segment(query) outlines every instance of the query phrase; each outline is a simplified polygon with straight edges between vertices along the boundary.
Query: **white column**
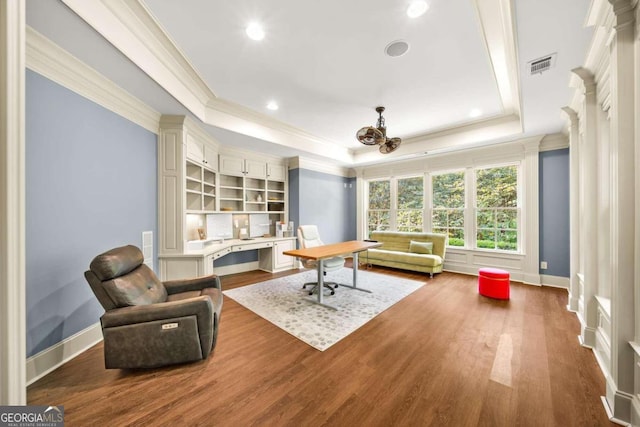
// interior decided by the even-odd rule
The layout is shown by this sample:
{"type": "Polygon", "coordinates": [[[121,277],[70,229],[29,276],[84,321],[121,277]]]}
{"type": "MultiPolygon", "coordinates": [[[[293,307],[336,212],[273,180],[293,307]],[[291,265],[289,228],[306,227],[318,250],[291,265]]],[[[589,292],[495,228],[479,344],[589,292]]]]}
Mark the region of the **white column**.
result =
{"type": "Polygon", "coordinates": [[[634,160],[635,156],[634,105],[634,8],[637,2],[630,0],[608,0],[613,7],[614,19],[614,33],[610,43],[611,115],[610,129],[611,157],[611,283],[611,374],[612,378],[607,380],[607,401],[616,419],[630,422],[631,400],[634,388],[634,354],[629,344],[634,338],[634,284],[635,188],[631,183],[635,181],[634,160]]]}
{"type": "Polygon", "coordinates": [[[580,167],[582,179],[582,190],[580,196],[583,208],[583,220],[580,224],[580,231],[582,244],[580,250],[582,251],[584,283],[583,299],[584,303],[580,338],[582,345],[593,348],[595,344],[595,336],[597,325],[597,303],[595,299],[597,288],[597,230],[597,148],[597,121],[596,86],[593,75],[587,70],[583,68],[577,68],[571,71],[581,80],[584,97],[580,118],[580,123],[582,130],[582,137],[580,141],[580,167]],[[589,236],[589,244],[587,244],[586,236],[589,236]]]}
{"type": "Polygon", "coordinates": [[[524,283],[539,285],[541,284],[541,280],[539,272],[539,147],[541,139],[535,139],[524,144],[525,153],[524,170],[524,188],[525,206],[524,219],[525,229],[523,233],[525,237],[524,242],[526,255],[523,267],[523,277],[524,283]]]}
{"type": "Polygon", "coordinates": [[[0,268],[0,405],[26,405],[26,327],[25,304],[25,152],[24,132],[25,64],[25,0],[0,1],[0,268]]]}
{"type": "Polygon", "coordinates": [[[574,110],[568,107],[563,107],[562,110],[566,115],[569,120],[570,173],[570,280],[568,310],[578,312],[579,296],[579,282],[578,278],[579,268],[580,238],[579,229],[579,150],[578,143],[579,137],[578,133],[579,122],[577,114],[574,110]]]}

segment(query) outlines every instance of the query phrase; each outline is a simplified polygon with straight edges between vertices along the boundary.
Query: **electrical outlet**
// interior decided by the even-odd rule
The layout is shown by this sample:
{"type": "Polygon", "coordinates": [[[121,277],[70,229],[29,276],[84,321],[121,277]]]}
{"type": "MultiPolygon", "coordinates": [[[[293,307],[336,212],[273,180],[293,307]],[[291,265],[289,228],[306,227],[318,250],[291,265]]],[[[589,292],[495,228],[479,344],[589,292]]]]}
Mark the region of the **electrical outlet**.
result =
{"type": "Polygon", "coordinates": [[[548,267],[548,265],[546,261],[542,261],[540,264],[540,268],[543,269],[547,269],[548,267]]]}

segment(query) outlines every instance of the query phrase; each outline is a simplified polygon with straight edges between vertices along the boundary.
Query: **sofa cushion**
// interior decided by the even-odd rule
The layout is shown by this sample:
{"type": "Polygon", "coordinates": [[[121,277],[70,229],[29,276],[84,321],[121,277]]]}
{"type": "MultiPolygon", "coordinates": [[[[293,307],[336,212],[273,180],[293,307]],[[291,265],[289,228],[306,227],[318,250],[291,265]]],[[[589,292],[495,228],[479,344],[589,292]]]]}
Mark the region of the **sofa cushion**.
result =
{"type": "Polygon", "coordinates": [[[420,254],[408,252],[391,251],[383,249],[370,249],[368,252],[368,258],[372,261],[377,259],[385,261],[409,264],[421,265],[429,267],[433,267],[440,266],[443,261],[441,257],[437,255],[427,254],[420,254]]]}
{"type": "Polygon", "coordinates": [[[432,254],[433,248],[433,242],[420,242],[411,240],[410,243],[409,251],[413,253],[424,254],[432,254]]]}

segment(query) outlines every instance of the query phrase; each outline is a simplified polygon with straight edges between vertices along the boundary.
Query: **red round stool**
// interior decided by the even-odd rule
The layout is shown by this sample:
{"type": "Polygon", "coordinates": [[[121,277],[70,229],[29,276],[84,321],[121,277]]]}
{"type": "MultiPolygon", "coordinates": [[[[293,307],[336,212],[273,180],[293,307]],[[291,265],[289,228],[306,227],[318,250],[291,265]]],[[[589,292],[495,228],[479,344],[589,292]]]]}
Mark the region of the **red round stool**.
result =
{"type": "Polygon", "coordinates": [[[510,291],[510,276],[508,271],[495,268],[479,268],[478,289],[479,294],[488,297],[498,299],[509,299],[510,291]]]}

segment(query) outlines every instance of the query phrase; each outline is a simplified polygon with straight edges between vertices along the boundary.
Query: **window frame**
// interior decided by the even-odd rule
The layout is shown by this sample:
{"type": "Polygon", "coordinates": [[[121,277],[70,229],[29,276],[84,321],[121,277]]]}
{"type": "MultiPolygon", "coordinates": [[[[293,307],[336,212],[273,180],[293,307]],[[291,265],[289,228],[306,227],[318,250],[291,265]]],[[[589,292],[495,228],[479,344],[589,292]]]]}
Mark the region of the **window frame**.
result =
{"type": "Polygon", "coordinates": [[[472,206],[470,210],[470,215],[473,221],[473,233],[471,237],[471,245],[468,249],[495,253],[514,254],[523,255],[522,227],[523,229],[522,214],[523,209],[522,202],[523,198],[522,177],[523,169],[521,161],[513,161],[511,162],[505,162],[481,165],[470,168],[472,172],[471,176],[473,183],[472,206]],[[477,204],[477,170],[492,169],[515,166],[517,175],[516,189],[517,193],[516,202],[516,207],[507,209],[516,211],[516,216],[517,228],[516,232],[517,246],[516,250],[497,249],[497,232],[499,229],[495,227],[496,234],[493,239],[496,243],[496,248],[481,248],[477,247],[477,235],[479,228],[477,225],[477,214],[480,209],[504,209],[504,207],[492,208],[479,208],[477,204]]]}
{"type": "Polygon", "coordinates": [[[465,194],[464,221],[464,246],[451,246],[447,244],[447,249],[455,250],[476,251],[509,255],[523,255],[526,243],[523,239],[523,230],[525,226],[524,185],[524,159],[519,159],[503,162],[490,162],[469,166],[415,173],[399,176],[388,176],[364,179],[365,199],[364,219],[366,236],[370,236],[369,225],[369,182],[376,181],[390,181],[390,189],[389,231],[397,231],[397,215],[398,211],[397,186],[398,180],[408,178],[423,177],[423,206],[422,210],[423,226],[423,232],[433,232],[433,195],[432,176],[464,171],[464,190],[465,194]],[[516,229],[517,246],[516,250],[481,248],[477,248],[477,234],[478,230],[476,217],[478,209],[477,202],[477,178],[476,171],[484,169],[489,169],[515,166],[517,175],[517,200],[515,208],[508,208],[516,211],[517,231],[516,229]]]}
{"type": "Polygon", "coordinates": [[[436,171],[428,174],[429,190],[429,209],[430,213],[429,218],[429,230],[433,232],[433,217],[436,210],[443,210],[447,211],[454,210],[459,210],[462,212],[463,220],[463,227],[445,227],[447,236],[449,235],[449,229],[454,228],[463,230],[463,234],[464,246],[452,246],[448,244],[449,240],[447,238],[447,248],[462,249],[467,248],[468,239],[467,220],[468,199],[467,182],[467,168],[457,168],[453,169],[436,171]],[[461,208],[453,208],[449,207],[443,208],[437,208],[434,206],[433,179],[436,176],[458,173],[462,172],[463,176],[462,178],[464,183],[464,206],[461,208]]]}
{"type": "Polygon", "coordinates": [[[398,223],[398,213],[401,211],[409,211],[417,210],[421,211],[422,225],[422,233],[426,230],[430,229],[425,220],[425,213],[427,210],[426,203],[427,203],[425,179],[425,173],[412,173],[407,175],[365,179],[365,205],[364,214],[366,235],[369,236],[371,232],[369,228],[369,216],[370,212],[374,211],[378,212],[387,211],[386,209],[370,209],[369,198],[370,182],[381,181],[386,181],[390,182],[390,196],[389,221],[389,231],[397,231],[398,223]],[[422,202],[422,209],[400,209],[398,206],[398,181],[404,179],[417,178],[421,177],[423,181],[422,202]]]}

